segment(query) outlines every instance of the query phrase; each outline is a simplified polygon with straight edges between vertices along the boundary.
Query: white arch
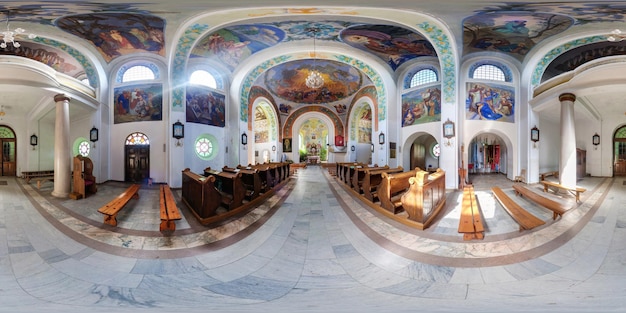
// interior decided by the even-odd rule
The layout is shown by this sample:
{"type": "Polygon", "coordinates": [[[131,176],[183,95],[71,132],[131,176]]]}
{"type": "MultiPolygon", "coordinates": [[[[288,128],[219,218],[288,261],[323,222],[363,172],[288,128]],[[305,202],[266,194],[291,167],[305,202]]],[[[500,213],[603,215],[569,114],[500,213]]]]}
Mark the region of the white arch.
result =
{"type": "MultiPolygon", "coordinates": [[[[329,142],[331,142],[335,135],[335,129],[333,121],[329,117],[324,114],[320,112],[307,112],[297,117],[293,124],[292,131],[292,153],[286,153],[288,158],[289,159],[294,161],[294,163],[299,163],[299,155],[300,139],[298,135],[298,131],[303,125],[306,121],[312,118],[316,118],[320,120],[326,124],[328,131],[329,142]]],[[[334,155],[329,154],[328,162],[339,162],[342,160],[335,160],[334,155]]],[[[282,152],[282,146],[281,149],[282,152]]]]}

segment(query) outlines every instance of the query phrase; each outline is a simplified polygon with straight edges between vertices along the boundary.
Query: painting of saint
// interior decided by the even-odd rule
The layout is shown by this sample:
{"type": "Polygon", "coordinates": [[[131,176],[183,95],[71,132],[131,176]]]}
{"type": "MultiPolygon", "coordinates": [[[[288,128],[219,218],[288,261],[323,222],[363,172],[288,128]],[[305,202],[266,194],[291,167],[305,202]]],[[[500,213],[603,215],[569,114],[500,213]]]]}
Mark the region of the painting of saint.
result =
{"type": "Polygon", "coordinates": [[[402,95],[402,127],[425,123],[441,121],[441,90],[436,87],[427,87],[408,92],[402,95]]]}
{"type": "Polygon", "coordinates": [[[135,85],[114,88],[114,124],[129,122],[146,121],[155,121],[162,120],[162,84],[139,84],[135,85]]]}
{"type": "Polygon", "coordinates": [[[220,127],[225,127],[225,95],[212,91],[207,88],[196,86],[188,86],[186,94],[186,121],[189,122],[198,123],[220,127]]]}
{"type": "Polygon", "coordinates": [[[514,108],[515,94],[513,88],[506,86],[502,86],[479,83],[468,83],[468,96],[466,100],[466,119],[471,120],[490,120],[514,123],[515,119],[514,112],[514,108]]]}

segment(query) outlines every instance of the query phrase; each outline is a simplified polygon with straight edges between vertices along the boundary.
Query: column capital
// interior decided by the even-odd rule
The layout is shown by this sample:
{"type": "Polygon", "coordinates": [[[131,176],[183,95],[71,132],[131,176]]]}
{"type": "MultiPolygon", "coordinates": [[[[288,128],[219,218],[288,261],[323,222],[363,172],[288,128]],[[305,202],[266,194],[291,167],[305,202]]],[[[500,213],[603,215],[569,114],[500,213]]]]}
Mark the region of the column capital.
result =
{"type": "Polygon", "coordinates": [[[575,102],[577,96],[572,93],[564,93],[559,96],[559,101],[564,102],[564,101],[568,101],[575,102]]]}
{"type": "Polygon", "coordinates": [[[54,96],[54,100],[55,102],[70,101],[70,98],[64,94],[58,94],[54,96]]]}

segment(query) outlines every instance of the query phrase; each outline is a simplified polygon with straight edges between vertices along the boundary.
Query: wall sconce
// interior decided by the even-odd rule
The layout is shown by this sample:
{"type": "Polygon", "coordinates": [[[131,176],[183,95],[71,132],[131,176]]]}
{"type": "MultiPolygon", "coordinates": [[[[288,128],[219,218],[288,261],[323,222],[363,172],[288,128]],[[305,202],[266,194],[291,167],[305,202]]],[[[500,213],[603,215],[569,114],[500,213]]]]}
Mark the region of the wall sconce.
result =
{"type": "Polygon", "coordinates": [[[35,146],[37,146],[38,142],[38,137],[34,134],[30,136],[30,145],[31,145],[33,150],[35,150],[35,146]]]}
{"type": "Polygon", "coordinates": [[[382,145],[385,143],[385,135],[382,131],[379,135],[379,144],[382,145]]]}
{"type": "Polygon", "coordinates": [[[272,147],[272,151],[276,151],[276,147],[274,144],[272,147]]]}
{"type": "Polygon", "coordinates": [[[596,132],[592,137],[592,142],[594,146],[598,146],[600,143],[600,137],[596,132]]]}
{"type": "Polygon", "coordinates": [[[241,143],[244,147],[245,150],[246,148],[246,146],[248,142],[248,138],[246,133],[244,133],[246,132],[242,133],[241,138],[241,143]]]}
{"type": "Polygon", "coordinates": [[[535,125],[531,130],[531,141],[533,141],[533,147],[537,148],[536,147],[536,142],[539,141],[540,132],[539,130],[535,125]]]}
{"type": "Polygon", "coordinates": [[[93,126],[89,133],[90,134],[89,136],[91,143],[92,141],[92,145],[95,149],[95,142],[98,141],[99,137],[99,133],[98,129],[94,126],[93,126]]]}
{"type": "Polygon", "coordinates": [[[182,124],[178,119],[177,122],[172,125],[172,129],[173,137],[178,140],[177,141],[176,146],[180,147],[181,146],[183,145],[180,140],[180,139],[184,138],[184,124],[182,124]]]}
{"type": "Polygon", "coordinates": [[[443,130],[443,138],[444,136],[447,140],[448,139],[446,143],[444,143],[444,145],[450,147],[454,144],[452,140],[449,140],[456,136],[455,135],[455,131],[454,122],[453,122],[448,119],[447,120],[447,121],[442,124],[443,130]]]}
{"type": "Polygon", "coordinates": [[[355,151],[355,147],[353,144],[351,147],[351,151],[355,151]]]}
{"type": "Polygon", "coordinates": [[[370,149],[371,147],[371,152],[374,152],[374,145],[372,142],[370,149]]]}

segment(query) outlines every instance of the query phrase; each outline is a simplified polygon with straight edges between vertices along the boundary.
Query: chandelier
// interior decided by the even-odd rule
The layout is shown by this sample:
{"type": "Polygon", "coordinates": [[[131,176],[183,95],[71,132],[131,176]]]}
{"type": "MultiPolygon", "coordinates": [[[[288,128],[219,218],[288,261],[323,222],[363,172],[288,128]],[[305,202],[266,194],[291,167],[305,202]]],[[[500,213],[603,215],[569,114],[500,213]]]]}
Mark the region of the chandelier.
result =
{"type": "Polygon", "coordinates": [[[318,29],[315,28],[310,30],[314,33],[313,42],[314,49],[313,54],[314,59],[313,60],[313,65],[312,69],[307,77],[305,81],[306,86],[310,88],[315,89],[322,87],[325,83],[321,74],[317,69],[316,64],[316,41],[317,33],[318,29]]]}
{"type": "Polygon", "coordinates": [[[626,39],[626,35],[622,33],[619,29],[614,29],[608,37],[607,35],[607,40],[613,42],[618,42],[623,40],[626,39]]]}
{"type": "MultiPolygon", "coordinates": [[[[1,32],[2,36],[2,42],[0,42],[0,48],[6,49],[9,42],[16,48],[18,48],[22,45],[17,41],[15,41],[17,36],[24,34],[27,31],[24,29],[19,27],[13,30],[10,30],[9,23],[9,13],[7,12],[6,30],[1,32]]],[[[28,34],[28,39],[32,39],[36,38],[36,34],[28,34]]]]}

